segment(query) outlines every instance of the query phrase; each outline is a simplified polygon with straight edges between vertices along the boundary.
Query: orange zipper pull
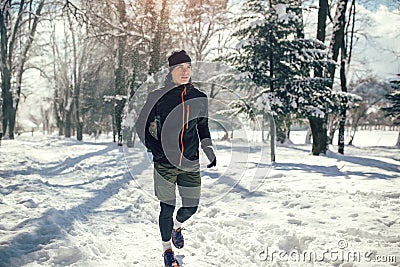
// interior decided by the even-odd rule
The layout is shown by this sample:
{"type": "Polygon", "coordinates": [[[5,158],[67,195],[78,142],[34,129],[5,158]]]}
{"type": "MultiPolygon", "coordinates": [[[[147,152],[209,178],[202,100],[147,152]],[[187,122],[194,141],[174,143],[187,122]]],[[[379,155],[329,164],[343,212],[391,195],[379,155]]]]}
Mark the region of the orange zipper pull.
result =
{"type": "Polygon", "coordinates": [[[188,129],[188,124],[190,111],[189,103],[186,108],[187,113],[186,114],[186,129],[188,129]]]}

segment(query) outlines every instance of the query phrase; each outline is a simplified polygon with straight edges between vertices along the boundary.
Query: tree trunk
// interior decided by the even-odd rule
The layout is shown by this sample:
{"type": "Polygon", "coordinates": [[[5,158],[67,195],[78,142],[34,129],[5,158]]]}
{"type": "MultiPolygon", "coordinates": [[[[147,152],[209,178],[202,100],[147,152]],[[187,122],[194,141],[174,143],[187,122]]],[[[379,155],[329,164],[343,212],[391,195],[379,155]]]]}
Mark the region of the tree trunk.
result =
{"type": "Polygon", "coordinates": [[[400,147],[400,132],[399,130],[398,138],[396,144],[396,146],[400,147]]]}
{"type": "Polygon", "coordinates": [[[3,98],[2,107],[2,117],[3,131],[5,135],[7,131],[7,128],[9,128],[9,133],[8,135],[10,139],[14,139],[14,127],[8,124],[12,121],[11,120],[13,109],[13,99],[11,91],[11,72],[6,65],[3,64],[2,75],[2,81],[1,85],[2,89],[2,100],[3,98]]]}
{"type": "Polygon", "coordinates": [[[341,114],[339,125],[339,130],[338,147],[338,151],[340,154],[344,154],[345,141],[344,138],[345,132],[346,114],[346,108],[342,108],[341,112],[340,116],[341,114]]]}
{"type": "MultiPolygon", "coordinates": [[[[346,13],[348,0],[339,0],[337,8],[333,28],[333,32],[330,47],[330,55],[333,61],[337,62],[340,49],[341,51],[341,63],[340,76],[342,91],[345,92],[347,91],[346,83],[345,70],[346,50],[344,36],[345,38],[346,13]]],[[[341,101],[340,108],[339,138],[338,143],[339,147],[338,152],[342,154],[344,153],[344,130],[346,118],[346,103],[347,101],[344,96],[341,101]]],[[[331,63],[328,68],[329,74],[331,81],[331,85],[333,88],[333,81],[334,81],[336,65],[331,63]]]]}
{"type": "Polygon", "coordinates": [[[310,126],[311,128],[313,141],[312,146],[312,154],[315,155],[326,154],[327,148],[327,126],[326,119],[324,118],[313,117],[309,117],[310,126]]]}
{"type": "Polygon", "coordinates": [[[289,139],[290,130],[291,124],[291,116],[289,115],[285,115],[287,116],[280,115],[282,116],[278,116],[276,120],[276,135],[277,141],[281,143],[282,144],[286,143],[289,139]]]}
{"type": "Polygon", "coordinates": [[[74,109],[76,130],[77,138],[78,141],[82,141],[83,139],[83,124],[81,120],[80,119],[80,106],[79,102],[80,90],[80,86],[78,85],[79,86],[75,86],[74,93],[74,109]]]}
{"type": "MultiPolygon", "coordinates": [[[[116,134],[117,134],[115,122],[115,114],[114,114],[113,113],[112,120],[112,124],[113,140],[114,144],[116,141],[116,134]]],[[[115,113],[115,110],[114,112],[115,113]]]]}
{"type": "Polygon", "coordinates": [[[65,97],[65,104],[63,105],[67,105],[65,107],[64,116],[65,116],[63,120],[64,120],[64,127],[65,125],[64,132],[64,136],[68,138],[71,137],[72,125],[71,126],[72,108],[72,103],[70,103],[70,93],[71,89],[70,88],[66,88],[65,97]]]}
{"type": "Polygon", "coordinates": [[[331,127],[329,131],[328,140],[328,144],[331,145],[333,144],[333,141],[336,130],[337,130],[336,127],[331,127]]]}
{"type": "Polygon", "coordinates": [[[65,114],[65,124],[64,133],[65,137],[70,138],[71,136],[72,127],[71,122],[71,111],[67,111],[65,114]]]}
{"type": "Polygon", "coordinates": [[[52,27],[51,38],[51,42],[53,42],[51,46],[52,48],[52,55],[54,59],[52,65],[53,69],[53,73],[54,79],[53,77],[54,87],[54,97],[53,104],[54,116],[56,121],[56,125],[58,128],[58,135],[63,137],[64,133],[64,128],[63,113],[61,109],[62,97],[60,94],[60,88],[58,82],[59,77],[57,72],[56,63],[56,59],[58,54],[58,50],[56,48],[55,28],[55,24],[53,24],[52,27]]]}
{"type": "MultiPolygon", "coordinates": [[[[330,47],[330,55],[333,61],[337,62],[339,54],[340,47],[342,46],[342,42],[344,38],[345,22],[346,12],[348,0],[340,0],[336,11],[335,19],[333,27],[333,32],[330,47]]],[[[332,84],[334,79],[336,66],[335,64],[331,64],[329,67],[329,73],[332,84]]]]}
{"type": "Polygon", "coordinates": [[[82,56],[80,62],[77,54],[77,45],[72,21],[68,12],[69,27],[71,34],[72,39],[73,55],[73,97],[74,115],[74,119],[76,130],[76,137],[78,141],[83,141],[83,124],[80,117],[80,102],[79,104],[80,97],[80,93],[82,77],[82,65],[85,64],[86,50],[87,46],[85,46],[82,52],[82,56]]]}
{"type": "Polygon", "coordinates": [[[13,115],[13,106],[14,106],[12,93],[11,90],[11,65],[9,51],[9,40],[7,34],[7,29],[6,20],[7,12],[3,12],[3,10],[0,10],[0,27],[1,65],[1,74],[2,102],[2,128],[5,135],[9,127],[9,138],[14,140],[14,131],[13,126],[9,125],[10,122],[13,115]]]}
{"type": "MultiPolygon", "coordinates": [[[[326,34],[326,22],[328,10],[329,7],[328,0],[319,0],[318,20],[317,33],[317,39],[322,42],[325,42],[326,34]]],[[[323,72],[322,67],[317,67],[316,72],[316,76],[319,77],[323,77],[323,72]]]]}
{"type": "Polygon", "coordinates": [[[122,145],[122,123],[123,111],[126,100],[122,97],[126,95],[124,91],[125,91],[125,78],[123,62],[123,58],[122,54],[124,54],[125,48],[125,43],[121,40],[119,41],[118,58],[119,63],[118,67],[115,72],[115,85],[116,93],[115,91],[116,97],[116,103],[114,109],[115,119],[116,133],[118,140],[118,145],[122,145]]]}
{"type": "Polygon", "coordinates": [[[151,55],[150,60],[149,74],[153,74],[157,72],[163,64],[162,55],[162,50],[163,52],[162,45],[164,40],[167,33],[166,30],[167,32],[168,17],[167,0],[162,0],[162,6],[159,17],[159,20],[156,26],[155,36],[152,42],[152,50],[150,54],[151,55]]]}
{"type": "MultiPolygon", "coordinates": [[[[271,162],[275,162],[276,160],[276,154],[275,150],[276,144],[276,127],[274,118],[271,114],[271,116],[269,116],[270,124],[271,142],[271,162]]],[[[232,137],[233,139],[233,136],[232,137]]]]}
{"type": "MultiPolygon", "coordinates": [[[[125,34],[121,36],[117,37],[116,62],[117,62],[115,72],[115,98],[116,103],[114,109],[115,124],[116,128],[116,132],[118,139],[118,145],[122,145],[122,124],[123,112],[126,100],[127,99],[123,98],[127,96],[126,77],[125,65],[124,62],[126,48],[127,38],[125,34]]],[[[124,0],[119,0],[117,10],[118,8],[119,19],[121,24],[125,25],[127,20],[125,4],[124,0]]]]}
{"type": "MultiPolygon", "coordinates": [[[[323,118],[314,117],[310,116],[309,119],[310,126],[313,138],[312,147],[312,154],[315,155],[325,154],[327,149],[327,143],[328,139],[327,134],[327,123],[328,119],[326,114],[323,118]]],[[[317,33],[317,39],[322,42],[325,42],[326,34],[326,21],[329,7],[328,0],[319,0],[318,20],[317,33]]],[[[323,69],[317,66],[316,71],[316,77],[324,77],[323,69]]]]}
{"type": "MultiPolygon", "coordinates": [[[[345,129],[346,120],[347,102],[347,97],[342,97],[341,102],[339,129],[338,151],[340,154],[344,154],[344,149],[345,145],[344,141],[345,129]]],[[[345,67],[347,54],[346,56],[346,47],[344,38],[342,39],[341,54],[341,63],[340,74],[341,86],[342,92],[347,92],[347,85],[345,67]]]]}

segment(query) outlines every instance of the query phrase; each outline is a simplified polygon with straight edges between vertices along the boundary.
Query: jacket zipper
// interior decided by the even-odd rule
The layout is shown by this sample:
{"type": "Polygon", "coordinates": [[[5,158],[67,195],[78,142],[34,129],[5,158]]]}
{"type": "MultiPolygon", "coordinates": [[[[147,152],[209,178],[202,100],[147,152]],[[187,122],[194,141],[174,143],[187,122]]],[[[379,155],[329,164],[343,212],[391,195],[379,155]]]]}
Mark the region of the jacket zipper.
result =
{"type": "Polygon", "coordinates": [[[188,129],[188,124],[190,112],[190,106],[189,103],[186,107],[186,129],[188,129]]]}
{"type": "MultiPolygon", "coordinates": [[[[186,95],[186,85],[184,85],[184,89],[181,94],[182,108],[182,128],[180,137],[181,151],[180,160],[179,164],[181,167],[184,151],[184,147],[183,138],[185,126],[185,104],[184,95],[186,95]]],[[[187,119],[188,121],[188,117],[187,115],[187,119]]],[[[186,123],[186,127],[187,129],[187,125],[186,123]]]]}

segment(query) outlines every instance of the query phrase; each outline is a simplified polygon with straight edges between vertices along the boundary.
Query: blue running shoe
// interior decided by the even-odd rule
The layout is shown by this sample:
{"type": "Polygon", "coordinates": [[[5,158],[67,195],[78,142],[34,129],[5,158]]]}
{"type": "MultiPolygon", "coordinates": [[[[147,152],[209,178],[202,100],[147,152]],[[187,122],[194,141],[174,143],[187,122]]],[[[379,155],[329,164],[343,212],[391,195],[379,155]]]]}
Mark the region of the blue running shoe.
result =
{"type": "Polygon", "coordinates": [[[183,248],[184,246],[184,240],[182,232],[183,228],[179,227],[179,228],[175,230],[174,228],[172,231],[172,242],[175,247],[179,249],[183,248]]]}
{"type": "Polygon", "coordinates": [[[165,267],[178,267],[180,266],[178,262],[175,258],[174,255],[174,251],[173,253],[172,249],[167,249],[164,253],[163,255],[164,259],[165,267]]]}

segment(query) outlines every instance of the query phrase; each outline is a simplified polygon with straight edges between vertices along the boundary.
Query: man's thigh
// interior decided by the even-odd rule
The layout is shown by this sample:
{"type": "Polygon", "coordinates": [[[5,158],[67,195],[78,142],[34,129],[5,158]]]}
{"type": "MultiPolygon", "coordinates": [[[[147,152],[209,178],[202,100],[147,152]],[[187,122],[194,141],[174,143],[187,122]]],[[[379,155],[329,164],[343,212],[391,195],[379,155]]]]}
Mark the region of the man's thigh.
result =
{"type": "Polygon", "coordinates": [[[178,174],[177,178],[177,182],[180,195],[182,198],[191,199],[200,199],[201,193],[201,180],[200,173],[199,171],[191,172],[183,171],[178,174]]]}
{"type": "Polygon", "coordinates": [[[177,169],[173,165],[169,164],[154,162],[154,186],[155,194],[159,200],[168,204],[175,205],[176,194],[175,194],[177,178],[177,169]]]}

